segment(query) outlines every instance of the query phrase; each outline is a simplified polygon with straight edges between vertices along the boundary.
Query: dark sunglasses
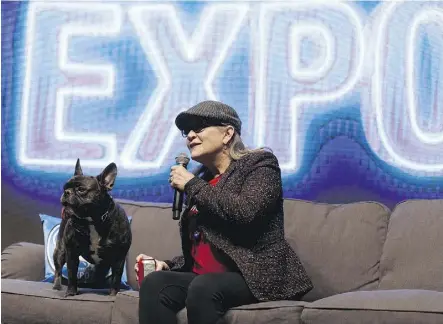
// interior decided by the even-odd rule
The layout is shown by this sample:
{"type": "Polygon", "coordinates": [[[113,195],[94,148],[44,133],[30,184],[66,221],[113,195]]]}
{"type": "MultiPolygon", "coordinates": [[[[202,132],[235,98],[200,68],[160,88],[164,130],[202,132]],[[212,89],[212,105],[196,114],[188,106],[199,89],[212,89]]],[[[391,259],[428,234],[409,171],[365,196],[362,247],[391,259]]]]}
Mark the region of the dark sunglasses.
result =
{"type": "Polygon", "coordinates": [[[205,129],[209,127],[216,126],[227,126],[226,124],[218,123],[207,123],[201,122],[203,123],[196,124],[182,130],[181,131],[182,136],[185,138],[187,137],[191,130],[195,132],[193,133],[200,133],[205,129]]]}

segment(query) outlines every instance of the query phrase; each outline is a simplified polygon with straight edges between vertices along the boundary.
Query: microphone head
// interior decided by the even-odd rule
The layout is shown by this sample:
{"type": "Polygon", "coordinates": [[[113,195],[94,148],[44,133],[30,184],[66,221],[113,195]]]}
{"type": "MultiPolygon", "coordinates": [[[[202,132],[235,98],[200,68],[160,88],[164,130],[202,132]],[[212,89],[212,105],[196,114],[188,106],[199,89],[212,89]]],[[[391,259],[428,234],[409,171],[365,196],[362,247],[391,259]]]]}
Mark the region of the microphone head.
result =
{"type": "Polygon", "coordinates": [[[186,153],[180,153],[175,159],[175,160],[177,164],[180,164],[186,167],[190,160],[186,153]]]}

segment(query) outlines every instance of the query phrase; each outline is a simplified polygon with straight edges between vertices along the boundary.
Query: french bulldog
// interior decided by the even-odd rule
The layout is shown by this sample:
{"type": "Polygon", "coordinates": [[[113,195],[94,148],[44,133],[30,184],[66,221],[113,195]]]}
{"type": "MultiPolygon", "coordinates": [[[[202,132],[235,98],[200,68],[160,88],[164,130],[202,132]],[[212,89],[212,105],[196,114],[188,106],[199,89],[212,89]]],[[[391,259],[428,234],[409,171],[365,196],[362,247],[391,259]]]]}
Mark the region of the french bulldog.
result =
{"type": "Polygon", "coordinates": [[[94,283],[99,287],[106,287],[106,276],[111,268],[112,272],[109,295],[115,296],[119,291],[126,256],[132,241],[132,235],[128,218],[124,210],[119,205],[115,203],[109,192],[113,187],[117,173],[117,167],[115,163],[111,163],[97,176],[84,176],[78,159],[76,163],[74,175],[64,185],[64,191],[60,199],[62,206],[62,219],[59,230],[58,238],[53,256],[55,271],[53,289],[61,290],[61,278],[62,267],[67,263],[68,283],[65,297],[77,295],[78,291],[77,275],[80,256],[95,266],[94,276],[94,283]]]}

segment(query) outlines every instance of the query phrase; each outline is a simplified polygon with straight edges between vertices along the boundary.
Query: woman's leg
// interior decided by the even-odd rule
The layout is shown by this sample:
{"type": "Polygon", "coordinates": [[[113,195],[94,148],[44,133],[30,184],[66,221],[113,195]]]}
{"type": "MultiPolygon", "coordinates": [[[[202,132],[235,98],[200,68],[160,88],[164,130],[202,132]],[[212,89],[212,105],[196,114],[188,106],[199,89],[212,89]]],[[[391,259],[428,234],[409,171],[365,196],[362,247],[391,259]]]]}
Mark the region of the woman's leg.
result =
{"type": "Polygon", "coordinates": [[[162,271],[157,271],[151,273],[145,277],[141,285],[139,295],[139,324],[177,324],[176,315],[181,309],[185,307],[185,302],[187,295],[188,286],[197,274],[186,272],[162,271]]]}
{"type": "Polygon", "coordinates": [[[225,273],[218,273],[199,275],[189,285],[186,303],[188,323],[197,324],[215,324],[225,313],[228,309],[233,307],[257,302],[256,298],[251,293],[243,277],[239,273],[233,272],[227,272],[225,273]]]}

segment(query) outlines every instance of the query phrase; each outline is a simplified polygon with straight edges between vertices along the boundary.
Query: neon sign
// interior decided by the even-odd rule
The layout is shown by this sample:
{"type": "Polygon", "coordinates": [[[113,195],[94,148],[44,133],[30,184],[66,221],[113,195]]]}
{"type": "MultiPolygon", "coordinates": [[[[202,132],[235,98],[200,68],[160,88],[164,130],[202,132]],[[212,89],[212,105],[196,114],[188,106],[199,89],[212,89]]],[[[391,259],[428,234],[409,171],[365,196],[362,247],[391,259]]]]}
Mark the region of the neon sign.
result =
{"type": "Polygon", "coordinates": [[[131,176],[142,170],[158,171],[183,144],[173,124],[173,117],[181,110],[203,99],[221,100],[230,83],[223,67],[237,56],[246,57],[249,71],[244,92],[248,93],[247,107],[238,107],[246,118],[245,139],[253,146],[272,146],[286,172],[295,172],[299,169],[309,128],[314,118],[340,110],[344,102],[359,100],[363,127],[369,146],[380,159],[406,172],[443,176],[443,92],[440,84],[443,80],[443,70],[440,65],[443,45],[443,4],[436,2],[425,3],[405,2],[384,3],[375,12],[368,14],[350,2],[296,2],[287,4],[243,2],[229,4],[207,3],[195,22],[173,4],[63,3],[31,2],[28,7],[25,50],[26,54],[17,157],[20,166],[29,169],[71,168],[77,156],[81,156],[84,167],[99,168],[113,160],[131,176]],[[97,120],[111,117],[110,109],[117,106],[115,100],[125,91],[120,85],[126,74],[124,64],[110,60],[111,52],[129,41],[138,42],[139,49],[134,45],[133,64],[148,64],[154,74],[135,89],[137,114],[127,110],[132,126],[122,118],[115,123],[125,128],[84,125],[84,120],[74,115],[94,111],[91,116],[97,120]],[[425,79],[420,50],[425,41],[429,49],[432,71],[425,79]],[[36,129],[44,141],[35,140],[36,129]],[[40,83],[45,80],[49,85],[42,90],[40,83]],[[429,92],[420,92],[425,83],[429,92]]]}

